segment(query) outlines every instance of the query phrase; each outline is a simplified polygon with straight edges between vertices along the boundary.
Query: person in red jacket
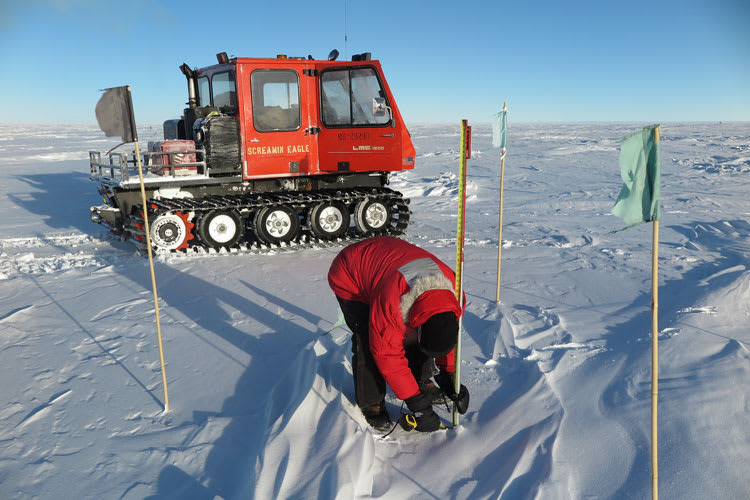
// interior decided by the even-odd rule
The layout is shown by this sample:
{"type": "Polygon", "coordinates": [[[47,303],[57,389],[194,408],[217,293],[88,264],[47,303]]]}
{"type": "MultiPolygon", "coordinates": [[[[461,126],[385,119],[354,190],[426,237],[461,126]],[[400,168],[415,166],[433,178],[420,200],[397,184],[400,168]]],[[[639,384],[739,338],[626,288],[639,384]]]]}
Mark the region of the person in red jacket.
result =
{"type": "Polygon", "coordinates": [[[468,405],[468,392],[463,385],[457,396],[454,389],[454,349],[458,336],[458,320],[463,311],[455,296],[455,274],[450,268],[429,252],[398,238],[383,235],[355,243],[344,248],[333,261],[328,274],[328,282],[338,300],[346,322],[352,333],[352,364],[356,402],[370,425],[378,429],[387,429],[391,422],[385,406],[386,383],[414,414],[418,431],[429,432],[440,428],[440,420],[431,405],[441,391],[458,403],[459,410],[465,412],[468,405]],[[431,380],[436,364],[440,371],[435,377],[439,390],[431,380]]]}

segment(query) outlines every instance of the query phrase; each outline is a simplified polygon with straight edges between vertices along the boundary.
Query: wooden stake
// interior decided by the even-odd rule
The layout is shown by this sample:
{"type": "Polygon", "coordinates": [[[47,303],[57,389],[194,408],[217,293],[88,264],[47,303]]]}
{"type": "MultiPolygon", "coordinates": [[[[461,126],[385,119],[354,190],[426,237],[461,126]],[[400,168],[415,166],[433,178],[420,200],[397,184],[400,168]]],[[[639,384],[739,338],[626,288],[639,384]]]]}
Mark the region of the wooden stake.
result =
{"type": "Polygon", "coordinates": [[[148,254],[155,310],[158,344],[160,356],[161,369],[164,392],[164,411],[167,412],[170,410],[168,393],[162,337],[160,326],[160,317],[157,288],[155,276],[148,218],[148,211],[140,153],[138,139],[135,142],[136,155],[139,177],[143,209],[145,236],[148,254]]]}

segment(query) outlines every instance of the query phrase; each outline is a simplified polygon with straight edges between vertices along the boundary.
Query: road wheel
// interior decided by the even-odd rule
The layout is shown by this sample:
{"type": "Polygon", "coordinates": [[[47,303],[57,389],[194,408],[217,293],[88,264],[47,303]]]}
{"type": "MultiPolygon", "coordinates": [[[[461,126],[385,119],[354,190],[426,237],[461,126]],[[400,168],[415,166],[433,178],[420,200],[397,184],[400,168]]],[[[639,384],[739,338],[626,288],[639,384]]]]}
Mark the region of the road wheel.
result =
{"type": "Polygon", "coordinates": [[[150,224],[150,237],[152,246],[158,250],[165,250],[170,251],[184,249],[188,247],[188,241],[194,238],[191,232],[193,224],[187,221],[189,215],[177,212],[178,213],[170,213],[157,216],[150,224]]]}
{"type": "Polygon", "coordinates": [[[341,203],[321,202],[312,207],[308,215],[311,230],[317,236],[324,239],[333,239],[337,238],[345,233],[349,227],[350,217],[349,211],[345,205],[341,203]]]}
{"type": "Polygon", "coordinates": [[[297,236],[299,229],[299,217],[296,211],[291,207],[284,205],[272,206],[261,208],[256,214],[254,222],[257,237],[263,242],[268,243],[278,243],[291,241],[297,236]]]}
{"type": "Polygon", "coordinates": [[[198,225],[198,235],[201,241],[206,245],[217,250],[223,248],[230,248],[236,244],[242,237],[244,233],[244,227],[242,219],[236,211],[230,210],[213,210],[202,216],[198,225]]]}
{"type": "Polygon", "coordinates": [[[390,225],[392,216],[390,207],[381,200],[377,199],[368,198],[361,201],[356,205],[355,214],[355,219],[358,229],[363,233],[379,233],[385,231],[390,225]]]}

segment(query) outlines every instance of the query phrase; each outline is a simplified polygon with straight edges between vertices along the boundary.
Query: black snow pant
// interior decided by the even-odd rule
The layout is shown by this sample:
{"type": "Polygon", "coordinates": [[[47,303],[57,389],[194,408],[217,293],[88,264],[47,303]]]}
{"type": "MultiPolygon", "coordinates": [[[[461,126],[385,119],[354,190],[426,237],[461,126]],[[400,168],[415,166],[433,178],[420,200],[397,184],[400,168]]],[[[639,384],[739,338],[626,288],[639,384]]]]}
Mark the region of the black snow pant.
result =
{"type": "MultiPolygon", "coordinates": [[[[365,408],[383,402],[386,391],[386,385],[385,380],[378,368],[369,347],[369,305],[361,302],[346,300],[337,296],[346,324],[352,332],[352,368],[355,391],[355,400],[358,407],[365,408]]],[[[409,367],[418,384],[422,384],[434,375],[434,358],[428,357],[419,349],[418,345],[406,347],[405,352],[409,367]]]]}

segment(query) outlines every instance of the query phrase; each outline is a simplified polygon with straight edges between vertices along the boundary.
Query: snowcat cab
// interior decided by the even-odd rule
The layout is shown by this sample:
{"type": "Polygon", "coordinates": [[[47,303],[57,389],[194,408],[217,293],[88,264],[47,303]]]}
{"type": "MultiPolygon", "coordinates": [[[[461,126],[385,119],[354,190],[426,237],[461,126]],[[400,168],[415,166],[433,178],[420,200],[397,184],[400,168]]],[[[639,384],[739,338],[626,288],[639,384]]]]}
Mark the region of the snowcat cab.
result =
{"type": "Polygon", "coordinates": [[[149,216],[150,236],[154,249],[175,251],[193,247],[210,249],[267,247],[284,243],[312,243],[334,240],[348,241],[379,234],[402,235],[409,222],[408,199],[387,187],[390,173],[414,168],[415,149],[378,62],[367,53],[354,56],[351,61],[336,61],[336,50],[325,60],[280,56],[273,58],[228,58],[225,52],[217,55],[217,64],[199,69],[181,66],[188,88],[188,105],[180,119],[164,121],[164,140],[151,143],[142,155],[148,207],[142,207],[135,152],[90,153],[91,179],[97,182],[105,205],[91,207],[91,220],[111,226],[114,232],[144,242],[144,214],[149,216]]]}

